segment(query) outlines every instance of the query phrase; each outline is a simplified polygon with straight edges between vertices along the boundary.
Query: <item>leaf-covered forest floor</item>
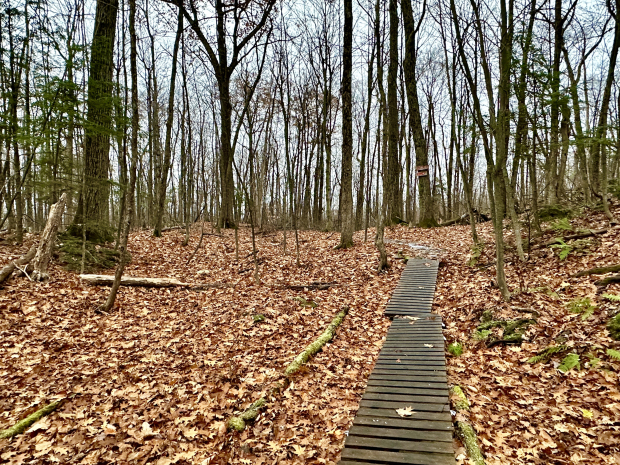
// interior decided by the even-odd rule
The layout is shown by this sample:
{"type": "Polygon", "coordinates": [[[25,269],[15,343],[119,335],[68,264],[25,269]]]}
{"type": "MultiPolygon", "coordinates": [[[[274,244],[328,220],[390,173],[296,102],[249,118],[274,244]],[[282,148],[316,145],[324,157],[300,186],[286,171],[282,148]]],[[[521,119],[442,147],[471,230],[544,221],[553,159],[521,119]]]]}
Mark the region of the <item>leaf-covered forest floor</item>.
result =
{"type": "MultiPolygon", "coordinates": [[[[619,362],[608,355],[607,349],[620,349],[620,343],[611,340],[604,326],[619,304],[603,298],[592,277],[570,278],[572,272],[619,262],[620,231],[592,238],[560,261],[557,248],[534,249],[525,265],[509,249],[506,270],[514,298],[505,304],[494,284],[494,252],[490,222],[477,226],[486,245],[474,266],[469,265],[472,243],[469,225],[426,230],[396,226],[386,231],[392,267],[387,273],[376,275],[377,254],[371,229],[366,244],[358,231],[353,249],[336,251],[339,233],[300,231],[300,264],[298,268],[290,231],[285,256],[282,231],[258,235],[261,285],[254,282],[249,228],[241,228],[239,260],[235,258],[234,231],[223,231],[223,237],[206,236],[195,258],[186,264],[200,238],[200,226],[194,229],[188,246],[182,247],[183,231],[170,231],[158,240],[145,231],[132,234],[130,245],[132,260],[126,275],[173,278],[196,284],[220,284],[207,290],[121,288],[115,307],[108,315],[94,312],[109,288],[83,285],[77,276],[53,262],[50,281],[38,285],[24,277],[12,278],[0,292],[0,431],[51,401],[68,397],[61,407],[20,436],[0,442],[0,463],[262,464],[336,463],[390,322],[382,312],[405,264],[396,255],[416,256],[421,250],[408,248],[404,243],[422,244],[440,250],[441,263],[434,309],[444,318],[447,343],[460,342],[465,350],[459,358],[447,354],[449,383],[462,385],[472,405],[470,416],[489,464],[620,463],[620,391],[618,387],[619,362]],[[226,420],[262,396],[282,378],[285,367],[308,344],[316,339],[345,304],[351,307],[334,340],[297,373],[286,390],[272,399],[256,421],[240,434],[226,431],[226,420]],[[490,346],[473,336],[485,310],[491,310],[495,319],[534,318],[520,346],[490,346]],[[596,307],[590,317],[569,311],[568,302],[588,297],[596,307]],[[533,365],[528,359],[553,344],[567,349],[533,365]],[[285,285],[336,282],[330,289],[295,291],[285,285]],[[568,353],[578,354],[580,365],[564,373],[558,369],[568,353]],[[296,296],[319,305],[303,307],[296,296]],[[261,323],[253,320],[259,313],[266,317],[261,323]]],[[[592,212],[571,221],[572,229],[605,227],[604,215],[592,212]]],[[[21,248],[0,241],[0,266],[29,249],[33,236],[21,248]]],[[[463,447],[455,440],[455,454],[465,464],[463,447]]],[[[604,292],[620,294],[617,283],[604,292]]],[[[542,240],[557,236],[549,231],[542,240]]]]}

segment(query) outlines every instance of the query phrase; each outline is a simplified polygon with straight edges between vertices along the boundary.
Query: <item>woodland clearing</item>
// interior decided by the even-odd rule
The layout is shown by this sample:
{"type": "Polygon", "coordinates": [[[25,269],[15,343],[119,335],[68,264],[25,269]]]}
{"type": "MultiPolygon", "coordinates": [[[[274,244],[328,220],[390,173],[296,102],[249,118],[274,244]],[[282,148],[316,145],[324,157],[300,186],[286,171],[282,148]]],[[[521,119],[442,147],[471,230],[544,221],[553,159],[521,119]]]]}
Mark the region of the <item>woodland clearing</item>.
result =
{"type": "MultiPolygon", "coordinates": [[[[620,294],[620,285],[612,284],[602,289],[593,284],[599,276],[569,277],[580,270],[617,263],[620,245],[618,229],[595,237],[562,260],[554,247],[533,248],[526,264],[508,249],[506,272],[514,297],[506,304],[494,283],[492,225],[488,222],[477,227],[486,246],[471,267],[472,242],[469,226],[421,229],[399,226],[385,230],[391,270],[376,274],[377,253],[371,239],[365,244],[363,231],[355,233],[355,247],[337,251],[338,233],[299,231],[301,263],[297,268],[291,232],[284,256],[282,231],[257,235],[261,284],[254,283],[249,227],[239,229],[239,260],[235,259],[234,231],[225,229],[222,237],[205,236],[198,254],[187,263],[200,238],[200,226],[193,228],[189,246],[183,247],[183,232],[173,230],[156,239],[147,230],[131,234],[129,248],[132,258],[125,275],[174,278],[184,283],[218,285],[196,289],[123,287],[110,314],[94,312],[110,288],[88,285],[53,261],[48,282],[37,283],[15,276],[0,291],[0,429],[5,429],[51,401],[67,398],[56,411],[33,425],[25,434],[0,442],[0,457],[4,463],[116,463],[189,464],[336,463],[390,322],[382,313],[403,268],[402,255],[413,256],[425,252],[403,245],[407,243],[430,246],[442,259],[433,310],[443,316],[447,343],[462,343],[463,355],[447,357],[449,383],[462,385],[471,405],[470,417],[488,464],[565,463],[620,463],[620,391],[618,387],[619,362],[607,352],[620,349],[620,343],[610,338],[605,326],[619,304],[604,298],[603,293],[620,294]],[[284,369],[305,346],[317,338],[344,305],[350,308],[333,341],[291,377],[291,382],[242,434],[226,430],[226,421],[266,394],[271,385],[284,378],[284,369]],[[536,318],[525,331],[522,345],[488,345],[475,334],[484,312],[490,310],[494,319],[536,318]],[[570,312],[570,302],[588,297],[594,309],[590,315],[570,312]],[[567,349],[533,365],[528,360],[553,344],[567,349]],[[579,366],[564,372],[557,369],[568,352],[579,355],[579,366]],[[336,283],[325,289],[286,288],[315,282],[336,283]]],[[[36,238],[30,235],[20,248],[0,243],[0,266],[26,252],[36,238]]],[[[605,227],[603,213],[591,213],[570,222],[573,229],[605,227]]],[[[455,439],[455,453],[460,463],[467,463],[461,443],[455,439]]],[[[558,235],[548,231],[537,243],[558,235]]]]}

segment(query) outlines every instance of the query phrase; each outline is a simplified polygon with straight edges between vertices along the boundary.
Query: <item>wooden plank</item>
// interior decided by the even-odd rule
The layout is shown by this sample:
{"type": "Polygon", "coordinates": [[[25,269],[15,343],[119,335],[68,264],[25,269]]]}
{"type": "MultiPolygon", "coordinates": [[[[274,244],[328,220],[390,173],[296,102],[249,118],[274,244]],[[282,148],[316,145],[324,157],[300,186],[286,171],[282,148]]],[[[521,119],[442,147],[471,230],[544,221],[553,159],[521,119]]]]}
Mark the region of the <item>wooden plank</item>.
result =
{"type": "Polygon", "coordinates": [[[418,430],[402,429],[395,429],[378,426],[353,425],[349,431],[349,435],[372,437],[380,437],[398,439],[417,441],[433,441],[446,442],[451,445],[453,440],[451,432],[441,432],[435,431],[427,432],[418,430]]]}
{"type": "Polygon", "coordinates": [[[385,401],[392,402],[409,402],[435,404],[446,404],[450,400],[445,396],[427,396],[404,394],[386,393],[366,392],[361,399],[366,400],[385,401]]]}
{"type": "Polygon", "coordinates": [[[420,380],[402,379],[396,376],[392,377],[389,377],[382,375],[375,377],[367,380],[367,386],[396,386],[406,388],[416,388],[439,389],[443,391],[448,388],[445,380],[420,380]]]}
{"type": "MultiPolygon", "coordinates": [[[[396,401],[374,400],[370,399],[362,399],[360,402],[360,407],[394,409],[400,409],[410,407],[414,410],[433,412],[449,412],[449,407],[447,404],[435,403],[418,403],[411,401],[408,402],[396,401]]],[[[423,429],[434,429],[432,424],[426,424],[419,427],[423,429]]],[[[447,425],[451,427],[451,423],[447,423],[446,425],[443,425],[441,429],[447,425]]],[[[414,420],[416,416],[412,415],[412,420],[414,420]]],[[[403,421],[411,421],[407,419],[403,421]]]]}
{"type": "Polygon", "coordinates": [[[417,365],[426,366],[430,366],[445,369],[445,361],[441,359],[437,360],[429,360],[421,359],[423,360],[395,359],[383,359],[379,358],[376,363],[376,365],[390,365],[399,364],[409,366],[417,365]]]}
{"type": "Polygon", "coordinates": [[[444,397],[445,402],[449,400],[448,389],[426,389],[402,387],[402,385],[396,386],[374,386],[367,386],[366,393],[387,393],[407,395],[418,395],[427,396],[444,397]]]}
{"type": "Polygon", "coordinates": [[[453,454],[453,449],[450,444],[443,442],[415,441],[408,441],[380,438],[371,438],[354,435],[354,436],[349,435],[344,447],[359,447],[371,449],[376,449],[400,451],[430,452],[448,454],[453,454]]]}
{"type": "MultiPolygon", "coordinates": [[[[401,418],[397,419],[390,418],[356,417],[353,424],[360,426],[369,426],[391,428],[400,428],[414,430],[421,430],[441,432],[453,431],[453,424],[449,421],[433,421],[423,420],[419,421],[414,419],[405,419],[401,418]]],[[[441,412],[441,410],[429,410],[434,411],[441,412]]],[[[428,404],[430,405],[437,406],[437,404],[428,404]]]]}
{"type": "Polygon", "coordinates": [[[391,364],[381,364],[377,363],[375,366],[375,370],[386,370],[390,371],[397,370],[408,372],[403,374],[408,374],[412,372],[427,375],[431,373],[438,373],[445,372],[445,366],[414,365],[408,364],[399,363],[391,364]]]}
{"type": "Polygon", "coordinates": [[[376,373],[372,372],[369,379],[378,380],[400,381],[404,383],[409,381],[414,382],[447,383],[447,379],[446,376],[433,376],[411,375],[388,373],[376,373]]]}
{"type": "Polygon", "coordinates": [[[417,452],[402,452],[380,451],[365,449],[345,448],[340,455],[342,459],[373,461],[378,461],[381,463],[399,463],[411,465],[451,465],[455,464],[453,455],[449,456],[445,454],[437,454],[417,452]]]}
{"type": "MultiPolygon", "coordinates": [[[[358,410],[356,415],[360,417],[371,417],[394,418],[401,418],[396,411],[396,409],[384,409],[363,407],[358,410]]],[[[424,420],[445,421],[450,422],[452,419],[450,412],[432,412],[418,411],[415,415],[417,420],[424,420]]]]}

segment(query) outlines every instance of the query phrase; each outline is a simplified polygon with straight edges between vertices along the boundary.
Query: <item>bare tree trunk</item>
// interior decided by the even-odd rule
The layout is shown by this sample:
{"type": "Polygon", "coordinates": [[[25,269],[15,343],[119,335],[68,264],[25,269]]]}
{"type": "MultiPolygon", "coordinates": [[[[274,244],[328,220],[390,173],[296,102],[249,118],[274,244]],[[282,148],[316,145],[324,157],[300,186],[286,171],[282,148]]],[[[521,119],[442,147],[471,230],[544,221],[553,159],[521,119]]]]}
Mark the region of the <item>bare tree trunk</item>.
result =
{"type": "Polygon", "coordinates": [[[353,234],[354,226],[352,188],[352,159],[353,139],[351,90],[352,84],[352,64],[353,30],[352,0],[344,0],[344,25],[343,58],[342,99],[343,103],[342,118],[342,134],[343,138],[342,147],[341,200],[341,239],[338,248],[348,248],[353,246],[353,234]]]}
{"type": "Polygon", "coordinates": [[[154,236],[161,237],[161,230],[163,226],[163,220],[168,179],[168,175],[171,165],[172,148],[171,144],[172,136],[172,127],[174,116],[174,100],[178,53],[180,41],[183,30],[183,14],[179,9],[177,23],[177,30],[173,50],[168,107],[167,109],[168,113],[166,123],[166,133],[164,151],[164,157],[160,177],[157,181],[158,185],[157,194],[157,206],[155,222],[154,236]]]}
{"type": "Polygon", "coordinates": [[[129,259],[127,248],[128,238],[133,218],[134,208],[134,197],[136,181],[138,158],[139,109],[138,104],[137,50],[136,29],[136,4],[135,0],[129,0],[130,55],[131,67],[131,79],[132,83],[131,96],[132,118],[131,155],[131,162],[129,184],[127,194],[125,198],[126,203],[125,210],[125,218],[121,240],[120,248],[121,260],[117,267],[111,289],[106,302],[102,305],[101,310],[108,312],[113,307],[118,289],[120,285],[124,269],[129,259]]]}

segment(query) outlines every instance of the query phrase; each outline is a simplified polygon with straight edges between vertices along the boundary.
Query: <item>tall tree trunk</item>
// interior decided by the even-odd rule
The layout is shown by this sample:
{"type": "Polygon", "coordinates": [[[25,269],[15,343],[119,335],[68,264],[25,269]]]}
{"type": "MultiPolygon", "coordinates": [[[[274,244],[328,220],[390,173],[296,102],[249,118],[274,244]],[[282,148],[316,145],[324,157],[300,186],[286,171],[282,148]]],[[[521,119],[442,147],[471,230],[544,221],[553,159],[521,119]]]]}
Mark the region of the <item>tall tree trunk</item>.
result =
{"type": "Polygon", "coordinates": [[[113,83],[112,78],[114,49],[118,4],[118,0],[98,0],[96,10],[89,71],[86,122],[84,126],[84,188],[79,198],[77,211],[74,222],[87,229],[95,229],[99,226],[107,226],[109,222],[108,202],[110,189],[109,174],[110,162],[109,157],[110,137],[112,129],[113,83]]]}
{"type": "Polygon", "coordinates": [[[387,101],[388,127],[389,135],[387,161],[387,177],[385,181],[385,185],[386,199],[383,201],[387,203],[387,221],[390,223],[395,223],[402,219],[402,195],[400,189],[400,166],[398,158],[399,118],[397,87],[398,63],[398,27],[399,23],[397,5],[397,0],[389,0],[389,60],[387,84],[387,101]]]}
{"type": "Polygon", "coordinates": [[[171,167],[172,151],[172,128],[174,117],[174,103],[178,53],[180,41],[183,30],[183,14],[179,9],[177,21],[177,30],[173,50],[170,84],[167,113],[165,142],[164,151],[164,158],[160,175],[161,177],[157,180],[158,184],[157,195],[157,206],[155,222],[154,236],[161,237],[161,230],[163,226],[163,220],[168,179],[168,173],[171,167]]]}
{"type": "MultiPolygon", "coordinates": [[[[428,166],[428,148],[422,124],[417,87],[416,70],[416,36],[417,32],[412,11],[411,0],[403,0],[401,4],[405,34],[405,58],[403,66],[405,75],[407,96],[409,107],[409,122],[414,144],[416,157],[416,166],[428,166]]],[[[420,207],[418,224],[422,227],[430,227],[437,226],[433,205],[430,180],[430,172],[425,176],[418,177],[419,203],[420,207]]],[[[426,7],[425,2],[423,13],[426,7]]]]}
{"type": "MultiPolygon", "coordinates": [[[[607,141],[608,123],[608,116],[611,97],[611,92],[614,79],[616,62],[620,45],[620,0],[615,0],[615,13],[611,8],[611,2],[608,2],[608,7],[615,20],[614,34],[614,38],[610,54],[607,76],[599,113],[599,118],[596,130],[596,136],[594,140],[592,151],[593,166],[596,171],[600,159],[600,185],[603,197],[603,205],[605,213],[609,220],[613,222],[616,221],[609,209],[607,197],[608,182],[607,177],[607,147],[610,143],[607,141]]],[[[600,186],[596,184],[593,186],[595,190],[600,186]]]]}
{"type": "Polygon", "coordinates": [[[352,184],[353,133],[352,114],[352,64],[353,30],[352,0],[344,0],[344,22],[343,55],[342,94],[342,166],[340,199],[341,197],[341,239],[338,248],[347,248],[353,246],[353,234],[354,230],[352,184]]]}
{"type": "Polygon", "coordinates": [[[133,218],[135,200],[134,197],[137,173],[138,153],[139,114],[138,99],[137,51],[136,28],[136,0],[129,0],[129,14],[131,79],[132,83],[131,96],[132,119],[131,152],[131,163],[128,190],[125,199],[125,219],[121,239],[120,248],[121,260],[116,270],[113,284],[107,299],[101,309],[106,312],[110,311],[114,304],[117,292],[120,285],[124,269],[129,260],[129,255],[127,251],[128,238],[133,218]]]}

